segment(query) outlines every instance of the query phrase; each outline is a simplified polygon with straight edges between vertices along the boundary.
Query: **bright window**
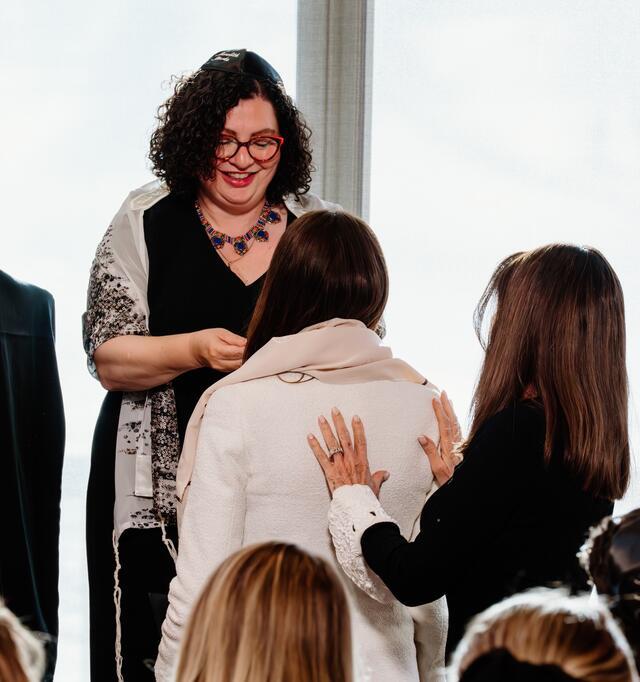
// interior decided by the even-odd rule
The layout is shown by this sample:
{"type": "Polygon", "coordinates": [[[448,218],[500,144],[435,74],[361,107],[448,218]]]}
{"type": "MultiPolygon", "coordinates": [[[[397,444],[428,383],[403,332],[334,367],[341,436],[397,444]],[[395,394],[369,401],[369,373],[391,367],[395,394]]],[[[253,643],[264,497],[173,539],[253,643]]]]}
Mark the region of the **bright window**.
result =
{"type": "MultiPolygon", "coordinates": [[[[635,0],[567,0],[493,0],[481,3],[470,0],[375,0],[372,162],[370,222],[381,237],[390,268],[392,291],[386,318],[390,346],[451,394],[462,417],[467,410],[481,355],[471,327],[472,310],[495,264],[509,253],[553,241],[587,243],[602,249],[620,275],[626,295],[632,391],[640,391],[640,358],[636,350],[640,333],[640,269],[636,267],[640,205],[640,7],[635,0]]],[[[4,200],[0,267],[12,275],[49,289],[56,298],[59,361],[67,416],[67,442],[63,499],[61,549],[59,681],[72,682],[88,680],[88,613],[84,545],[84,500],[92,431],[104,391],[86,372],[80,329],[90,263],[99,240],[128,191],[152,179],[145,156],[156,108],[169,94],[169,76],[194,69],[220,48],[250,47],[278,67],[290,93],[294,95],[296,60],[296,0],[225,2],[128,2],[92,3],[7,0],[0,7],[0,85],[5,99],[0,115],[0,179],[4,200]]],[[[634,405],[633,442],[640,442],[634,405]]]]}
{"type": "MultiPolygon", "coordinates": [[[[585,243],[601,249],[616,270],[626,293],[631,386],[636,395],[640,389],[640,358],[637,351],[640,334],[640,272],[638,268],[640,199],[640,5],[634,1],[493,0],[489,2],[434,0],[377,0],[375,7],[374,69],[372,127],[371,224],[381,237],[390,268],[391,298],[386,317],[389,342],[397,354],[413,363],[454,398],[460,416],[465,417],[482,356],[472,328],[472,311],[495,265],[508,254],[551,242],[585,243]]],[[[633,440],[638,445],[637,408],[632,404],[633,440]]],[[[633,505],[630,492],[624,505],[633,505]]]]}
{"type": "Polygon", "coordinates": [[[225,2],[129,2],[121,0],[97,4],[71,0],[61,3],[6,1],[0,7],[0,81],[4,100],[0,115],[0,182],[4,204],[1,241],[2,269],[13,276],[39,285],[54,293],[57,311],[57,350],[66,409],[67,437],[62,508],[59,659],[56,678],[65,682],[88,681],[88,604],[84,542],[84,501],[93,428],[104,391],[87,373],[82,345],[80,317],[84,309],[89,267],[100,238],[128,192],[152,179],[145,156],[156,109],[169,95],[169,76],[195,69],[217,50],[247,47],[264,56],[279,70],[291,94],[295,94],[296,48],[296,0],[225,2]]]}

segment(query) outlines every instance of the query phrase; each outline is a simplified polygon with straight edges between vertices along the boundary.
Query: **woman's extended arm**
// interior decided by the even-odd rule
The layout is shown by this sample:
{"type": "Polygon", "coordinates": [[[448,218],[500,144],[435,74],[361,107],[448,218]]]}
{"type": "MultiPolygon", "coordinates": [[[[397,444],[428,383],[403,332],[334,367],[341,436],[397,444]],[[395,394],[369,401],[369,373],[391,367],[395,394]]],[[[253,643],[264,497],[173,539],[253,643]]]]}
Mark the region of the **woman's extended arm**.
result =
{"type": "Polygon", "coordinates": [[[224,329],[206,329],[190,333],[161,336],[149,336],[147,296],[148,278],[145,251],[138,245],[143,241],[141,208],[131,208],[135,197],[130,195],[116,215],[98,247],[91,269],[86,310],[83,316],[83,342],[88,358],[89,371],[98,378],[107,390],[124,391],[142,391],[164,384],[184,372],[201,367],[210,367],[227,373],[240,367],[246,339],[224,329]]]}
{"type": "MultiPolygon", "coordinates": [[[[506,431],[501,433],[494,430],[483,439],[482,447],[470,453],[449,482],[438,490],[427,502],[421,516],[420,532],[412,543],[401,535],[398,525],[389,522],[372,525],[364,529],[359,538],[363,558],[399,601],[408,606],[416,606],[431,602],[446,594],[461,569],[466,570],[473,566],[474,562],[483,561],[482,552],[499,533],[506,520],[510,518],[528,482],[518,461],[527,458],[521,452],[513,453],[511,436],[506,431]]],[[[368,507],[379,501],[369,494],[368,507]]]]}
{"type": "MultiPolygon", "coordinates": [[[[398,600],[411,607],[433,601],[447,592],[449,584],[461,566],[468,566],[478,559],[477,552],[507,519],[528,481],[521,471],[515,471],[522,457],[509,457],[513,453],[510,424],[504,424],[483,436],[482,452],[476,452],[456,472],[452,480],[441,488],[429,499],[421,517],[421,530],[414,542],[408,542],[401,534],[399,528],[382,508],[371,485],[367,485],[368,469],[366,449],[355,447],[343,446],[345,436],[340,436],[340,448],[345,454],[337,453],[330,459],[316,440],[310,437],[310,443],[324,471],[333,494],[329,518],[330,529],[334,541],[350,548],[347,560],[338,558],[345,571],[360,587],[358,563],[363,559],[398,600]]],[[[525,439],[529,447],[539,447],[533,438],[525,439]]],[[[374,591],[366,590],[373,598],[378,598],[374,591]]]]}
{"type": "Polygon", "coordinates": [[[120,336],[107,340],[97,348],[93,357],[101,384],[108,390],[123,391],[146,390],[166,383],[184,372],[201,367],[211,367],[228,373],[240,367],[246,339],[224,329],[206,329],[196,332],[163,336],[144,336],[134,335],[120,336]]]}
{"type": "MultiPolygon", "coordinates": [[[[396,530],[395,521],[386,513],[377,500],[381,485],[388,477],[388,472],[382,471],[371,474],[368,462],[366,438],[363,423],[357,416],[352,419],[353,441],[340,411],[334,408],[332,418],[336,435],[324,417],[320,417],[318,422],[328,453],[324,451],[318,440],[310,433],[308,438],[309,444],[324,473],[333,499],[329,514],[329,526],[337,558],[344,571],[356,585],[371,597],[382,602],[388,601],[392,596],[376,574],[370,570],[363,560],[360,542],[363,532],[371,525],[389,521],[396,530]]],[[[451,476],[454,467],[452,439],[459,435],[459,426],[450,404],[443,393],[446,408],[437,400],[433,401],[441,439],[445,444],[441,455],[435,444],[424,435],[419,440],[441,485],[451,476]]]]}

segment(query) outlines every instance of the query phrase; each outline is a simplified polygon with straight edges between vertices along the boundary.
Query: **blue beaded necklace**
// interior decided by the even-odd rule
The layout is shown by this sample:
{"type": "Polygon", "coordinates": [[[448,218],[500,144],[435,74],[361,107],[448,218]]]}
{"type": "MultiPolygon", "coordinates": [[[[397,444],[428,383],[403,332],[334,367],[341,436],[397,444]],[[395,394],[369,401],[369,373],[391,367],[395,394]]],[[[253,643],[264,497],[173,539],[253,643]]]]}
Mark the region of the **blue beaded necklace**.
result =
{"type": "Polygon", "coordinates": [[[245,255],[249,249],[249,242],[253,239],[260,242],[265,242],[269,240],[269,231],[265,229],[267,224],[271,224],[280,222],[281,218],[280,214],[274,210],[272,206],[269,202],[265,202],[259,218],[255,224],[245,233],[236,237],[232,237],[216,229],[208,222],[203,213],[198,201],[196,199],[195,204],[196,212],[200,221],[204,228],[212,244],[216,250],[222,249],[226,243],[231,244],[238,255],[241,256],[245,255]]]}

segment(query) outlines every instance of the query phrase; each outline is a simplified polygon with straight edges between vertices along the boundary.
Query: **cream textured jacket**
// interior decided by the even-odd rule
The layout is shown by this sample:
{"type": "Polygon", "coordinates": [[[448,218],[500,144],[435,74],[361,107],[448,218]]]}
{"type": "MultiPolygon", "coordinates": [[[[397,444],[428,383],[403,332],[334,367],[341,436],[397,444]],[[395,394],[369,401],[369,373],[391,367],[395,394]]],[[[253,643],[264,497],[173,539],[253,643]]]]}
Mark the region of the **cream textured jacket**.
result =
{"type": "Polygon", "coordinates": [[[435,389],[408,382],[380,381],[343,385],[329,384],[316,380],[290,384],[277,377],[267,377],[221,388],[212,396],[206,408],[199,437],[189,497],[182,522],[176,578],[171,582],[168,611],[155,670],[159,682],[172,681],[182,633],[193,603],[213,570],[230,554],[244,546],[271,540],[287,541],[328,560],[342,577],[351,605],[356,680],[376,682],[440,680],[447,626],[445,605],[439,601],[414,611],[393,600],[377,601],[355,586],[340,570],[327,526],[330,497],[322,471],[308,447],[306,437],[310,431],[319,435],[316,418],[337,405],[348,420],[357,413],[365,424],[372,470],[387,469],[392,474],[381,490],[381,501],[386,511],[397,521],[404,536],[411,537],[433,482],[430,466],[416,439],[422,432],[437,441],[438,433],[431,402],[435,389]]]}

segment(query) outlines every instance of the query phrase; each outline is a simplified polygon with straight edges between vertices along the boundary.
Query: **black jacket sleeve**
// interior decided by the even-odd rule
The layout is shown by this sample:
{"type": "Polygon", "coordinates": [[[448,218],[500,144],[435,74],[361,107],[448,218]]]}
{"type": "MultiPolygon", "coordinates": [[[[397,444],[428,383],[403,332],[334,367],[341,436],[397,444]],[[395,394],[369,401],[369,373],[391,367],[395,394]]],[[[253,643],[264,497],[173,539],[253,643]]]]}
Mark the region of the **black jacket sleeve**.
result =
{"type": "Polygon", "coordinates": [[[514,412],[510,409],[489,420],[477,435],[462,464],[457,467],[453,477],[428,500],[421,516],[420,532],[414,542],[408,542],[394,523],[382,523],[371,526],[363,535],[361,544],[365,561],[380,577],[397,599],[406,605],[413,606],[431,602],[447,593],[449,585],[460,566],[468,567],[481,560],[483,548],[491,538],[496,536],[517,504],[530,473],[531,463],[540,454],[544,429],[540,425],[540,416],[530,407],[523,417],[518,419],[518,429],[514,424],[514,412]]]}

